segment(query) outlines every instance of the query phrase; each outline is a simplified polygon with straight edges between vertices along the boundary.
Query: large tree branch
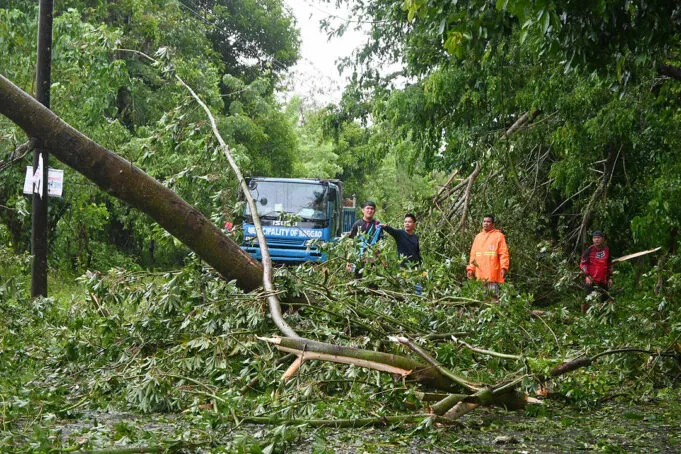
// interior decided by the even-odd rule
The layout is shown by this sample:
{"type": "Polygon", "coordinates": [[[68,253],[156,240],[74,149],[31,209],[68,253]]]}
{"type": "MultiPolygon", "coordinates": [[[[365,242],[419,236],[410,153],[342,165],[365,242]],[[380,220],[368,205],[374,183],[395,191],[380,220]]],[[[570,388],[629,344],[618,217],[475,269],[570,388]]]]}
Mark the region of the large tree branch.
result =
{"type": "Polygon", "coordinates": [[[259,339],[273,344],[281,351],[302,356],[305,361],[314,359],[346,364],[350,364],[403,376],[409,376],[419,383],[426,384],[435,388],[446,391],[453,390],[457,384],[449,377],[443,374],[441,370],[407,357],[392,354],[330,344],[303,338],[275,337],[273,338],[259,338],[259,339]]]}
{"type": "MultiPolygon", "coordinates": [[[[267,300],[273,320],[282,333],[291,337],[298,337],[297,333],[287,324],[283,317],[280,304],[273,281],[273,271],[271,258],[257,210],[256,204],[251,194],[241,171],[233,157],[230,149],[219,132],[215,118],[208,107],[188,84],[175,73],[174,78],[186,89],[207,115],[214,135],[218,141],[230,165],[238,180],[241,189],[252,213],[254,213],[253,219],[262,259],[262,282],[267,294],[267,300]]],[[[140,56],[155,64],[159,62],[141,51],[126,49],[118,49],[119,51],[132,53],[140,56]]]]}
{"type": "Polygon", "coordinates": [[[551,377],[557,377],[581,368],[590,366],[595,361],[604,356],[615,354],[628,353],[641,353],[656,357],[669,357],[676,358],[677,360],[681,359],[681,355],[669,349],[668,351],[654,351],[632,347],[626,347],[618,349],[608,350],[597,354],[592,357],[583,356],[570,361],[566,361],[552,368],[549,373],[551,377]]]}
{"type": "Polygon", "coordinates": [[[407,338],[402,336],[398,336],[389,338],[392,340],[406,346],[424,359],[428,363],[446,377],[464,387],[472,391],[479,391],[482,386],[478,383],[474,383],[462,377],[457,376],[437,363],[433,358],[422,349],[416,345],[407,338]]]}
{"type": "Polygon", "coordinates": [[[176,194],[126,160],[99,145],[69,125],[22,90],[0,74],[0,112],[24,130],[28,136],[38,138],[39,145],[64,163],[85,176],[106,192],[149,215],[164,228],[190,248],[228,280],[236,280],[238,286],[247,292],[261,286],[262,267],[206,217],[176,194]]]}
{"type": "Polygon", "coordinates": [[[539,109],[533,109],[535,110],[528,111],[521,115],[504,133],[500,139],[507,139],[513,134],[519,131],[528,127],[541,112],[539,109]]]}

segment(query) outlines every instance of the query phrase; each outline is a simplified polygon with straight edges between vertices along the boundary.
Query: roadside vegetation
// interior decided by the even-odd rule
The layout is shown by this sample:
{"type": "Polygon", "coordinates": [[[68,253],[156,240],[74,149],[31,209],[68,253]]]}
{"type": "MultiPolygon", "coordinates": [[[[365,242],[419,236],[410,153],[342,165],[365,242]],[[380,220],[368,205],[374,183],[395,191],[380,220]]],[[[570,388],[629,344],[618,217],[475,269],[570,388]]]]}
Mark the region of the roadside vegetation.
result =
{"type": "MultiPolygon", "coordinates": [[[[487,302],[480,287],[461,279],[463,260],[429,260],[426,274],[400,272],[389,250],[367,278],[352,282],[344,269],[344,252],[325,264],[277,269],[277,280],[289,293],[304,289],[314,302],[288,304],[285,319],[304,336],[325,342],[410,356],[407,349],[387,340],[390,335],[405,335],[434,355],[439,363],[474,382],[499,383],[520,379],[519,389],[542,400],[516,413],[500,409],[471,413],[454,426],[432,422],[427,415],[431,403],[421,401],[428,387],[354,366],[308,361],[288,383],[281,377],[293,357],[278,352],[256,337],[277,334],[262,295],[245,294],[190,257],[181,269],[164,272],[131,271],[120,269],[82,274],[67,292],[51,298],[31,301],[27,296],[28,256],[2,255],[3,286],[2,346],[3,445],[12,452],[59,452],[77,449],[123,449],[135,447],[182,452],[334,451],[343,449],[350,437],[348,452],[365,449],[385,450],[515,450],[525,445],[532,450],[607,449],[642,452],[652,446],[664,452],[676,443],[679,364],[679,309],[646,289],[655,278],[645,274],[640,289],[629,288],[611,304],[594,305],[586,316],[579,315],[579,289],[565,289],[554,303],[538,309],[532,296],[511,284],[504,287],[499,304],[487,302]],[[641,350],[603,356],[590,366],[558,378],[540,389],[538,378],[560,362],[622,348],[641,350]],[[523,358],[507,359],[471,351],[459,342],[523,358]],[[645,435],[649,429],[669,426],[663,437],[651,439],[645,435]],[[383,427],[371,430],[341,429],[336,427],[383,427]],[[424,287],[421,296],[414,291],[417,282],[424,287]]],[[[626,270],[617,274],[619,282],[630,283],[626,270]]]]}
{"type": "MultiPolygon", "coordinates": [[[[243,208],[235,179],[203,110],[178,80],[186,81],[207,105],[243,174],[342,179],[347,195],[378,202],[377,219],[399,227],[405,212],[416,212],[425,265],[417,270],[399,268],[392,239],[380,242],[362,280],[345,271],[346,260],[356,258],[357,245],[348,239],[324,247],[328,262],[276,268],[274,279],[286,322],[305,340],[432,362],[449,385],[428,383],[417,376],[310,359],[290,367],[310,350],[281,351],[273,339],[280,335],[262,289],[245,292],[147,216],[53,158],[49,165],[66,169],[64,198],[50,200],[49,297],[30,299],[30,199],[20,192],[32,145],[21,129],[3,116],[0,121],[0,440],[2,452],[559,452],[583,450],[610,452],[675,452],[681,443],[679,378],[681,374],[681,256],[678,252],[681,205],[679,70],[680,7],[661,0],[639,6],[624,1],[577,8],[574,2],[470,1],[444,7],[445,2],[397,1],[351,2],[352,15],[372,28],[368,44],[346,63],[356,71],[339,104],[320,107],[311,99],[296,97],[283,104],[278,96],[300,51],[295,20],[280,0],[183,2],[147,0],[96,2],[56,1],[52,108],[61,118],[183,198],[217,226],[239,221],[243,208]],[[468,251],[483,214],[494,212],[511,248],[511,268],[498,302],[490,301],[479,283],[464,279],[468,251]],[[588,313],[579,313],[584,298],[577,261],[593,230],[605,230],[614,257],[660,246],[659,252],[616,264],[609,302],[591,301],[588,313]],[[444,409],[442,391],[461,399],[444,409]],[[378,70],[395,64],[401,69],[393,75],[378,70]]],[[[37,12],[34,1],[0,1],[0,73],[25,91],[32,92],[37,12]]],[[[331,16],[323,25],[331,36],[342,35],[344,25],[331,16]]],[[[238,227],[228,238],[240,241],[238,227]]]]}

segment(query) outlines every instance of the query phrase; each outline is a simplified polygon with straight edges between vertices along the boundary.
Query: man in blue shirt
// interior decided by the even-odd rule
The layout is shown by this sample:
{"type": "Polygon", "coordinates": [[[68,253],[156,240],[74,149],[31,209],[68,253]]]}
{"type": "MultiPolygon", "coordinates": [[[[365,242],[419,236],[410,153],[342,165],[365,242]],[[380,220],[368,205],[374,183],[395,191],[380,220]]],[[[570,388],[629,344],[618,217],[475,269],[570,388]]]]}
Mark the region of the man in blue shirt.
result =
{"type": "MultiPolygon", "coordinates": [[[[366,249],[373,245],[383,237],[383,232],[380,226],[380,222],[374,219],[376,208],[375,202],[371,201],[365,201],[362,205],[362,219],[357,220],[353,225],[348,236],[351,238],[359,237],[362,239],[359,254],[363,262],[368,259],[363,256],[366,249]]],[[[348,262],[345,269],[349,272],[355,271],[356,277],[360,277],[362,271],[361,267],[359,268],[354,264],[348,262]]]]}

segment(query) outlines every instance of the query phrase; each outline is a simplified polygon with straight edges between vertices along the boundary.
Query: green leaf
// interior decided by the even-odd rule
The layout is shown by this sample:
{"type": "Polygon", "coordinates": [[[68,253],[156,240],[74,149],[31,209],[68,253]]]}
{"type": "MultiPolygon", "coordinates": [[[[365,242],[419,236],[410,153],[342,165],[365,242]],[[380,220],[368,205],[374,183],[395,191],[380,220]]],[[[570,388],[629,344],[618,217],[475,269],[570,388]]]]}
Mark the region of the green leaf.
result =
{"type": "Polygon", "coordinates": [[[548,10],[544,10],[543,9],[541,18],[542,28],[542,33],[545,34],[547,33],[550,24],[550,20],[551,16],[548,10]]]}
{"type": "Polygon", "coordinates": [[[519,41],[521,45],[526,41],[528,34],[528,30],[529,29],[525,28],[521,31],[519,38],[519,41]]]}

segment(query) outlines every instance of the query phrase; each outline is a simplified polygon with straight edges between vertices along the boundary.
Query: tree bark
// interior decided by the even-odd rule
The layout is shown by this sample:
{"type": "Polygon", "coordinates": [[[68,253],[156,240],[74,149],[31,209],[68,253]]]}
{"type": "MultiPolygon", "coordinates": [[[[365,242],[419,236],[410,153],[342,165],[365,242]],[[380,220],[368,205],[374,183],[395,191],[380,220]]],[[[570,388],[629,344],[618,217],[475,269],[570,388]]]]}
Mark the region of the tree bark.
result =
{"type": "Polygon", "coordinates": [[[0,112],[24,130],[28,136],[36,138],[40,146],[64,163],[85,176],[106,192],[151,216],[160,225],[194,251],[227,280],[236,280],[237,285],[246,292],[261,286],[262,267],[206,217],[176,194],[126,160],[96,143],[72,127],[0,74],[0,112]]]}

